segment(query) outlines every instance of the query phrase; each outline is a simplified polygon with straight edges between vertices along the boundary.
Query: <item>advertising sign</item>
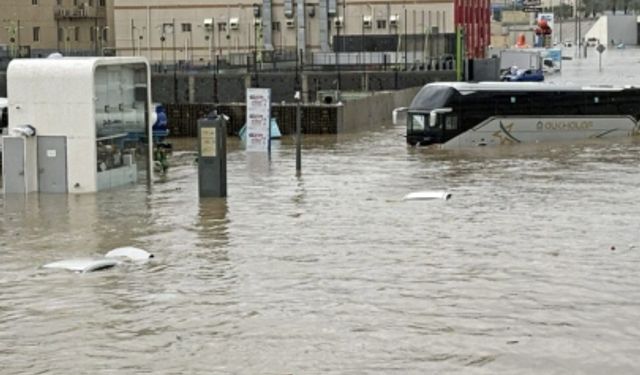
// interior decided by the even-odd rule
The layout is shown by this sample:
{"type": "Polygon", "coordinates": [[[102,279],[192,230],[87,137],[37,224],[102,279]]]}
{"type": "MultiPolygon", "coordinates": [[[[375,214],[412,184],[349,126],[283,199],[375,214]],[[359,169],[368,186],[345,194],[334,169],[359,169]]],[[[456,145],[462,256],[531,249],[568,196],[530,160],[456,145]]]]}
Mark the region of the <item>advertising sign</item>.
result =
{"type": "Polygon", "coordinates": [[[546,20],[548,25],[552,31],[553,33],[554,29],[554,14],[552,13],[539,13],[537,17],[537,20],[538,22],[543,19],[546,20]]]}
{"type": "Polygon", "coordinates": [[[271,92],[270,89],[256,88],[248,88],[246,92],[246,151],[253,152],[270,152],[270,96],[271,92]]]}

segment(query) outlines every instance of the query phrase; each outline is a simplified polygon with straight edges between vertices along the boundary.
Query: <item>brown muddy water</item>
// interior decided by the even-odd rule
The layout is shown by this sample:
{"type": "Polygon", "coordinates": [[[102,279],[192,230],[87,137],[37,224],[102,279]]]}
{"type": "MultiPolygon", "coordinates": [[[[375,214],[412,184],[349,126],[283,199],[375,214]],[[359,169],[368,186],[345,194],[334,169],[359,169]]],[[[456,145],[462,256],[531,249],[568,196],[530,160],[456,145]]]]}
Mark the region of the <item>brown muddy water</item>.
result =
{"type": "Polygon", "coordinates": [[[142,185],[94,195],[0,197],[0,374],[407,374],[451,373],[478,374],[628,374],[640,372],[640,208],[640,141],[630,140],[451,151],[408,148],[401,137],[405,129],[391,127],[378,132],[344,137],[305,137],[302,176],[296,178],[294,141],[288,137],[276,143],[270,160],[248,160],[235,139],[230,141],[228,161],[228,199],[198,199],[193,142],[180,143],[167,177],[156,182],[150,194],[142,185]],[[42,270],[42,264],[62,259],[102,255],[110,249],[129,244],[155,253],[154,261],[87,274],[42,270]],[[408,192],[447,188],[453,195],[449,201],[401,201],[408,192]]]}

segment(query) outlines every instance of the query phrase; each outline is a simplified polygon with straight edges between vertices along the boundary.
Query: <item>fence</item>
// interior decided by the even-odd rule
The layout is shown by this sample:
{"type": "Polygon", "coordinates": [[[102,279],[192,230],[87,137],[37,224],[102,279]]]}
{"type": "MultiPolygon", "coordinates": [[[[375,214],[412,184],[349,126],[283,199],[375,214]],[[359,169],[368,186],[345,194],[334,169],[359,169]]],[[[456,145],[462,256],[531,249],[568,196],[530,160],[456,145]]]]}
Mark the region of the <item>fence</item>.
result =
{"type": "MultiPolygon", "coordinates": [[[[246,107],[245,103],[227,103],[218,105],[212,104],[187,104],[167,105],[167,117],[171,136],[179,137],[197,137],[197,121],[215,109],[229,117],[227,128],[228,135],[236,135],[245,123],[246,107]]],[[[305,104],[302,108],[301,123],[304,134],[336,134],[338,129],[338,113],[341,107],[337,105],[327,105],[305,104]]],[[[282,134],[291,134],[295,133],[296,115],[296,108],[295,104],[272,103],[271,114],[277,121],[282,134]]]]}

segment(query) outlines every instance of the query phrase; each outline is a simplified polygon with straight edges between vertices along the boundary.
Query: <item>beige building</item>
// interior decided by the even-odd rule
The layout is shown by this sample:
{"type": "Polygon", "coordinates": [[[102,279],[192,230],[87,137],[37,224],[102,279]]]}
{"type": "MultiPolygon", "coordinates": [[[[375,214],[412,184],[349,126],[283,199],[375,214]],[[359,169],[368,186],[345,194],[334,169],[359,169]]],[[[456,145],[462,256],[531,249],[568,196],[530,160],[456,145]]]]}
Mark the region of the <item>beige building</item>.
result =
{"type": "Polygon", "coordinates": [[[104,48],[113,47],[113,28],[112,24],[113,0],[0,0],[0,45],[8,51],[11,56],[42,56],[55,51],[68,55],[95,55],[100,53],[104,48]]]}
{"type": "Polygon", "coordinates": [[[116,49],[118,55],[142,55],[156,62],[161,61],[172,63],[173,59],[198,64],[208,63],[218,56],[225,58],[248,53],[275,50],[331,51],[334,35],[349,36],[421,34],[438,31],[454,33],[454,0],[347,0],[343,2],[339,0],[240,0],[231,3],[223,0],[115,0],[114,8],[116,49]]]}

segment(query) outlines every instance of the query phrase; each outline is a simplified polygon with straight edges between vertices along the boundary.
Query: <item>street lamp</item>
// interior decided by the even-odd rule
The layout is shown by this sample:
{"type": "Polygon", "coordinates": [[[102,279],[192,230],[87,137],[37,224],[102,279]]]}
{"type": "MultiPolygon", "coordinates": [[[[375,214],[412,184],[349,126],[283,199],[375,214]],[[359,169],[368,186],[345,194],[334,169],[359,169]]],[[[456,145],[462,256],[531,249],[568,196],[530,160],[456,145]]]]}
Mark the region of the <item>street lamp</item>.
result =
{"type": "Polygon", "coordinates": [[[99,55],[104,55],[103,47],[104,47],[103,43],[105,39],[104,34],[109,30],[109,26],[96,26],[95,31],[96,29],[96,55],[101,56],[99,55]]]}
{"type": "Polygon", "coordinates": [[[19,57],[20,51],[20,45],[21,41],[20,36],[20,31],[23,27],[20,24],[20,20],[15,21],[11,20],[6,20],[6,19],[2,21],[6,23],[8,22],[10,26],[5,26],[5,28],[9,37],[9,41],[11,44],[12,54],[11,52],[12,57],[19,57]]]}
{"type": "Polygon", "coordinates": [[[161,46],[161,58],[160,67],[160,71],[163,71],[164,69],[164,56],[165,58],[164,51],[164,44],[166,40],[166,38],[163,32],[160,38],[161,46]]]}

